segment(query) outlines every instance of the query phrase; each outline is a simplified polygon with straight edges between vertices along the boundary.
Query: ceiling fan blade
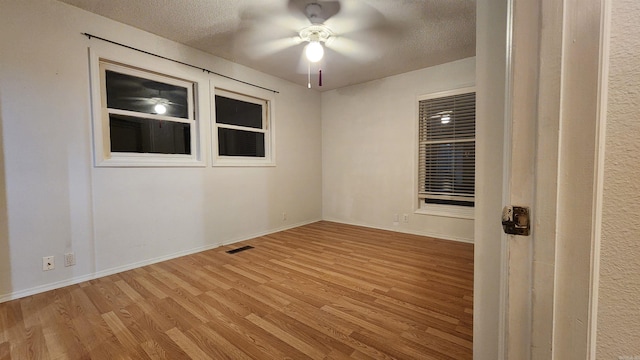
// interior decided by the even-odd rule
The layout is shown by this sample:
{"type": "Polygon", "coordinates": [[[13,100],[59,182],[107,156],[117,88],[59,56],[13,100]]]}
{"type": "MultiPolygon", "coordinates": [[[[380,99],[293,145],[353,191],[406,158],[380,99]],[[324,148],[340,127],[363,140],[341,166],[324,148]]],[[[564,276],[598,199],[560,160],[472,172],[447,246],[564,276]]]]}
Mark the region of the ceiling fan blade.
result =
{"type": "Polygon", "coordinates": [[[145,103],[151,105],[160,103],[175,106],[185,107],[184,106],[183,104],[174,102],[164,98],[150,97],[149,98],[145,97],[118,97],[117,99],[133,101],[145,103]]]}
{"type": "Polygon", "coordinates": [[[259,43],[254,46],[250,47],[249,51],[249,55],[255,58],[259,58],[269,56],[282,51],[290,47],[295,46],[301,43],[302,41],[299,36],[292,37],[282,38],[274,40],[266,41],[259,43]]]}
{"type": "Polygon", "coordinates": [[[379,57],[380,53],[376,50],[369,47],[360,42],[341,36],[335,36],[331,40],[325,44],[327,48],[341,54],[348,58],[361,62],[366,62],[371,61],[379,57]]]}
{"type": "Polygon", "coordinates": [[[154,101],[150,98],[144,97],[137,97],[130,96],[126,97],[116,97],[119,99],[137,101],[145,101],[149,102],[154,101]]]}
{"type": "Polygon", "coordinates": [[[295,14],[279,15],[278,12],[270,13],[261,8],[259,12],[253,8],[246,8],[240,16],[241,21],[240,28],[245,29],[258,30],[258,33],[270,32],[274,30],[280,32],[284,31],[296,33],[300,28],[308,25],[308,22],[303,14],[295,14]]]}
{"type": "Polygon", "coordinates": [[[169,101],[165,103],[172,106],[185,107],[185,105],[183,104],[178,103],[170,101],[169,101]]]}
{"type": "Polygon", "coordinates": [[[345,0],[341,7],[340,16],[332,17],[325,22],[325,25],[341,34],[349,33],[360,30],[366,29],[384,24],[388,21],[385,16],[376,9],[364,1],[345,0]]]}
{"type": "Polygon", "coordinates": [[[246,8],[241,17],[241,26],[235,36],[237,49],[252,58],[256,59],[272,55],[293,46],[298,45],[300,40],[297,34],[299,29],[307,25],[308,21],[302,16],[296,18],[289,15],[285,16],[269,16],[269,12],[260,13],[254,8],[246,8]]]}

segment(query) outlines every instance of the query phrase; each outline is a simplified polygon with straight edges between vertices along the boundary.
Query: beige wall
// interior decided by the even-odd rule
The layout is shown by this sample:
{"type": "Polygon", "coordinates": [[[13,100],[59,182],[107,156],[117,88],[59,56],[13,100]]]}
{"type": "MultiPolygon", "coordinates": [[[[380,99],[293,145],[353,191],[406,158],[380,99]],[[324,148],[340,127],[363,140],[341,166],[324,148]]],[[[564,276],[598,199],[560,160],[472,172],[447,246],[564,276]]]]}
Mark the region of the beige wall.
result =
{"type": "Polygon", "coordinates": [[[603,214],[598,308],[597,359],[617,359],[621,356],[640,356],[640,215],[640,139],[640,35],[640,2],[636,0],[613,0],[612,11],[610,51],[608,108],[606,136],[603,214]]]}
{"type": "Polygon", "coordinates": [[[420,214],[414,212],[418,204],[417,199],[417,96],[475,85],[475,58],[468,58],[453,62],[322,93],[322,131],[323,219],[461,241],[473,242],[474,220],[470,219],[420,214]],[[396,222],[395,213],[400,218],[396,222]]]}
{"type": "MultiPolygon", "coordinates": [[[[0,166],[0,301],[42,291],[113,272],[314,221],[321,219],[321,158],[320,93],[270,76],[59,2],[47,0],[0,0],[0,166]],[[207,101],[200,102],[202,129],[205,133],[203,151],[208,166],[183,168],[168,167],[148,168],[95,168],[92,164],[92,142],[88,46],[108,54],[125,51],[119,47],[83,37],[83,31],[242,79],[280,91],[275,97],[276,167],[212,167],[209,159],[211,136],[207,126],[210,119],[207,101]],[[42,256],[55,255],[56,267],[53,271],[42,272],[42,256]],[[75,251],[77,264],[72,267],[63,267],[63,253],[75,251]],[[282,212],[288,213],[284,222],[282,212]]],[[[194,69],[195,80],[221,87],[222,79],[194,69]]],[[[157,67],[163,60],[136,53],[138,66],[157,67]]],[[[178,69],[182,66],[171,63],[162,65],[178,69]]],[[[198,91],[210,91],[207,84],[198,91]]],[[[126,57],[133,62],[134,54],[126,57]]],[[[232,86],[230,90],[243,91],[232,86]]]]}

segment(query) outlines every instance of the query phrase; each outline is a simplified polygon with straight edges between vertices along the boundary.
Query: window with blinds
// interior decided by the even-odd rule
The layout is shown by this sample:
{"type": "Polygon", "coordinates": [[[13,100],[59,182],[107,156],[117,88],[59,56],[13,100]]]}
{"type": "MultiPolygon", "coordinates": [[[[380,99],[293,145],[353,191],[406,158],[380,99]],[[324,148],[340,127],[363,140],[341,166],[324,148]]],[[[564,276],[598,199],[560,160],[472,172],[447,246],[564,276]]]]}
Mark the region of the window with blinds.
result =
{"type": "Polygon", "coordinates": [[[466,206],[474,207],[475,174],[475,91],[466,92],[443,96],[432,96],[419,99],[419,186],[418,195],[422,204],[436,204],[466,206]]]}

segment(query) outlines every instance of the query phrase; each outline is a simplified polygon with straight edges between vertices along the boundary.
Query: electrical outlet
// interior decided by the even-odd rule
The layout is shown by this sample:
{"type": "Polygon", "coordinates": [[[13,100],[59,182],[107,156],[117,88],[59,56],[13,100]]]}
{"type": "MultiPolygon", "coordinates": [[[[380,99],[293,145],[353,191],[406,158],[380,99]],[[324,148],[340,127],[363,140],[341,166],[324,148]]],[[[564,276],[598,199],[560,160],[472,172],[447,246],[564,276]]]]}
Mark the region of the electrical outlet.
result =
{"type": "Polygon", "coordinates": [[[409,215],[407,214],[403,214],[403,221],[404,223],[408,223],[409,221],[409,215]]]}
{"type": "Polygon", "coordinates": [[[69,253],[65,253],[65,267],[67,267],[72,266],[76,264],[75,255],[74,251],[69,253]]]}
{"type": "Polygon", "coordinates": [[[288,213],[284,212],[282,214],[282,221],[286,221],[287,219],[287,214],[288,213]]]}
{"type": "Polygon", "coordinates": [[[42,267],[43,265],[43,271],[47,271],[55,269],[54,256],[46,256],[44,257],[43,258],[43,262],[42,267]]]}

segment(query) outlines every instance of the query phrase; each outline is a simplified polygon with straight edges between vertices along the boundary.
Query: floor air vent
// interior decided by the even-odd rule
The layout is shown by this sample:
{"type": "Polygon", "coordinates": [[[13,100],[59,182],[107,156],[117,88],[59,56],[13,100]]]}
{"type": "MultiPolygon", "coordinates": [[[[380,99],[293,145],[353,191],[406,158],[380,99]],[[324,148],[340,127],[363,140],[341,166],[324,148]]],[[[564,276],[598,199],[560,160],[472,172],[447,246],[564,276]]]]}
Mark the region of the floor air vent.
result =
{"type": "Polygon", "coordinates": [[[234,254],[243,251],[255,248],[251,246],[244,246],[242,247],[226,251],[229,254],[234,254]]]}

